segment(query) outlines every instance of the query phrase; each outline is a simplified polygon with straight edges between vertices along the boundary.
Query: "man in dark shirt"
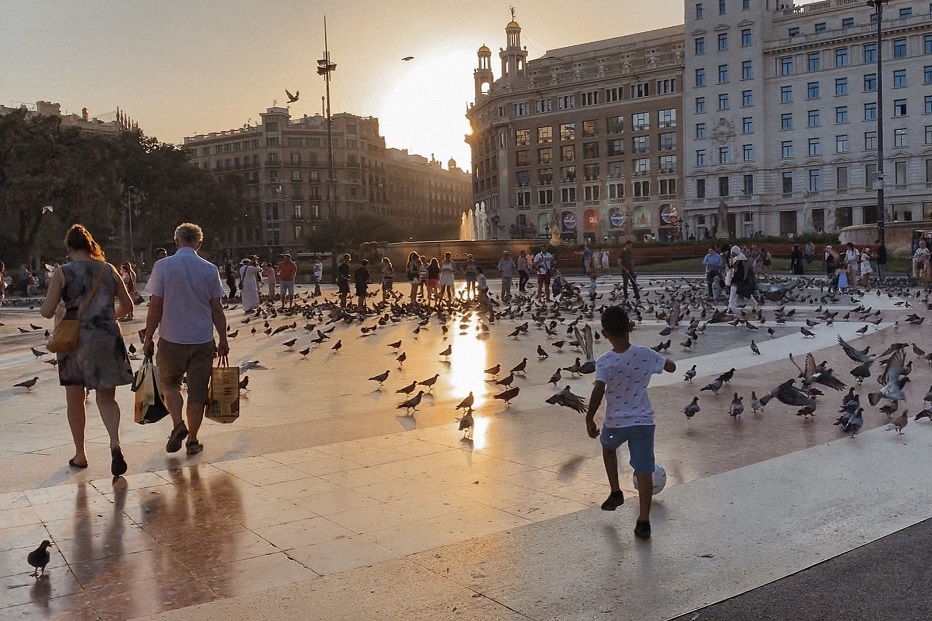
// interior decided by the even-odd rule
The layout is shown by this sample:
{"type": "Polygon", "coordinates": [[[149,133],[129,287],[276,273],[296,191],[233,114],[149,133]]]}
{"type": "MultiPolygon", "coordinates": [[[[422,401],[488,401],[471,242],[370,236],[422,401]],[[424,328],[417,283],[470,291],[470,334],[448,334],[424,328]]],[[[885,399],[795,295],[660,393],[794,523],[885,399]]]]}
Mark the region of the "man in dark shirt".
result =
{"type": "Polygon", "coordinates": [[[636,283],[636,276],[633,264],[633,256],[630,241],[626,241],[620,253],[620,266],[622,271],[623,283],[623,295],[626,300],[628,297],[628,283],[630,282],[636,302],[640,302],[639,289],[636,283]]]}
{"type": "Polygon", "coordinates": [[[883,240],[876,240],[875,245],[875,250],[878,278],[879,282],[884,283],[885,281],[885,276],[887,260],[887,250],[883,240]]]}
{"type": "Polygon", "coordinates": [[[349,285],[350,271],[350,267],[349,263],[351,259],[351,254],[344,254],[337,270],[337,282],[341,308],[346,308],[347,297],[350,292],[349,285]]]}

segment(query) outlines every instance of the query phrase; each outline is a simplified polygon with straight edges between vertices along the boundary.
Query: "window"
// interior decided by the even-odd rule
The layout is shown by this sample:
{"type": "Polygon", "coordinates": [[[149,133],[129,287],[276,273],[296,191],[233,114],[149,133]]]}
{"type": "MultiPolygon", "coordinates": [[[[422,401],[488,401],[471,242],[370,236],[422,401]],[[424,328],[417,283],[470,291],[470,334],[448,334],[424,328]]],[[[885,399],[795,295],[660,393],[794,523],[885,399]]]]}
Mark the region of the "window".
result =
{"type": "Polygon", "coordinates": [[[928,34],[923,37],[924,45],[924,54],[932,54],[932,34],[928,34]]]}
{"type": "Polygon", "coordinates": [[[521,129],[515,131],[515,144],[519,146],[528,145],[530,144],[530,129],[521,129]]]}
{"type": "Polygon", "coordinates": [[[552,100],[548,98],[535,101],[535,109],[537,114],[550,112],[552,109],[552,100]]]}
{"type": "Polygon", "coordinates": [[[553,152],[552,148],[542,148],[538,149],[538,164],[548,164],[552,162],[553,158],[553,152]]]}
{"type": "Polygon", "coordinates": [[[752,106],[752,90],[743,90],[742,93],[742,107],[748,107],[752,106]]]}
{"type": "MultiPolygon", "coordinates": [[[[902,88],[907,86],[907,81],[906,70],[895,70],[893,73],[893,88],[902,88]]],[[[928,67],[928,76],[932,78],[932,67],[928,67]]]]}
{"type": "Polygon", "coordinates": [[[542,189],[538,191],[538,205],[549,205],[553,204],[553,189],[542,189]]]}
{"type": "Polygon", "coordinates": [[[673,155],[665,155],[658,158],[659,171],[662,173],[672,173],[676,172],[677,164],[677,156],[673,155]]]}
{"type": "Polygon", "coordinates": [[[817,168],[808,170],[809,176],[809,192],[816,192],[820,191],[821,187],[821,173],[820,169],[817,168]]]}
{"type": "Polygon", "coordinates": [[[589,138],[597,136],[597,126],[595,120],[587,120],[582,122],[583,136],[585,138],[589,138]]]}
{"type": "Polygon", "coordinates": [[[631,86],[631,98],[640,98],[645,97],[649,95],[648,87],[648,83],[640,83],[631,86]]]}
{"type": "Polygon", "coordinates": [[[848,94],[848,82],[846,77],[844,78],[836,78],[835,83],[835,96],[843,96],[848,94]]]}
{"type": "Polygon", "coordinates": [[[747,80],[752,79],[752,61],[742,61],[742,80],[747,80]]]}
{"type": "Polygon", "coordinates": [[[811,52],[807,54],[807,68],[809,72],[815,72],[820,70],[820,64],[821,56],[820,52],[811,52]]]}
{"type": "Polygon", "coordinates": [[[875,131],[864,132],[864,150],[877,150],[877,132],[875,131]]]}
{"type": "Polygon", "coordinates": [[[588,164],[584,165],[584,179],[587,181],[592,181],[600,179],[600,168],[599,164],[595,163],[596,164],[588,164]]]}
{"type": "Polygon", "coordinates": [[[650,129],[649,117],[650,117],[649,113],[646,112],[642,113],[636,113],[632,115],[632,131],[644,131],[650,129]]]}
{"type": "Polygon", "coordinates": [[[718,101],[718,110],[722,111],[729,109],[729,97],[727,93],[719,94],[718,101]]]}
{"type": "Polygon", "coordinates": [[[624,169],[623,162],[619,161],[608,162],[608,177],[611,179],[619,179],[623,177],[624,173],[624,169]]]}
{"type": "Polygon", "coordinates": [[[561,147],[561,162],[570,162],[575,161],[575,147],[571,145],[561,147]]]}
{"type": "Polygon", "coordinates": [[[753,117],[742,117],[742,134],[749,134],[753,133],[753,117]]]}
{"type": "Polygon", "coordinates": [[[598,91],[590,91],[581,93],[581,106],[590,106],[597,105],[598,101],[598,91]]]}
{"type": "Polygon", "coordinates": [[[821,22],[815,24],[814,32],[818,34],[818,33],[822,33],[826,32],[827,28],[827,24],[825,22],[821,22]]]}
{"type": "Polygon", "coordinates": [[[932,114],[932,96],[926,95],[924,98],[924,114],[932,114]]]}
{"type": "Polygon", "coordinates": [[[793,145],[792,141],[781,141],[781,157],[787,159],[793,157],[793,145]]]}
{"type": "Polygon", "coordinates": [[[526,207],[530,207],[531,203],[531,190],[520,190],[516,192],[516,206],[519,208],[526,207]]]}
{"type": "Polygon", "coordinates": [[[906,147],[906,138],[907,132],[906,128],[894,128],[894,147],[906,147]]]}
{"type": "Polygon", "coordinates": [[[696,139],[700,140],[705,138],[706,132],[706,123],[696,123],[696,139]]]}
{"type": "Polygon", "coordinates": [[[576,107],[575,93],[568,95],[557,96],[558,109],[572,109],[576,107]]]}
{"type": "Polygon", "coordinates": [[[727,51],[728,45],[727,33],[722,33],[718,35],[718,51],[727,51]]]}
{"type": "Polygon", "coordinates": [[[614,134],[621,133],[624,128],[624,116],[614,116],[606,118],[606,126],[608,134],[614,134]]]}
{"type": "Polygon", "coordinates": [[[516,173],[515,178],[517,187],[528,187],[530,184],[530,171],[521,171],[516,173]]]}
{"type": "Polygon", "coordinates": [[[676,179],[660,179],[659,182],[659,192],[661,196],[672,196],[676,194],[676,179]]]}
{"type": "Polygon", "coordinates": [[[753,145],[747,144],[742,146],[742,157],[743,161],[747,162],[749,161],[753,161],[753,145]]]}
{"type": "Polygon", "coordinates": [[[703,55],[705,50],[704,41],[704,37],[696,37],[694,40],[694,49],[695,55],[703,55]]]}
{"type": "Polygon", "coordinates": [[[588,142],[583,144],[583,159],[595,159],[599,158],[599,142],[588,142]]]}
{"type": "Polygon", "coordinates": [[[695,108],[697,114],[701,114],[705,113],[705,97],[697,97],[695,100],[695,108]]]}
{"type": "Polygon", "coordinates": [[[910,17],[912,14],[912,8],[906,7],[908,8],[900,8],[899,11],[899,17],[902,18],[910,17]]]}
{"type": "Polygon", "coordinates": [[[728,64],[718,65],[718,84],[728,83],[728,64]]]}
{"type": "Polygon", "coordinates": [[[864,83],[864,92],[872,92],[876,91],[877,87],[877,79],[876,74],[866,74],[863,79],[864,83]]]}
{"type": "Polygon", "coordinates": [[[809,82],[807,85],[807,99],[818,99],[820,96],[820,91],[819,82],[809,82]]]}
{"type": "Polygon", "coordinates": [[[754,194],[754,178],[753,174],[744,174],[743,177],[743,194],[747,196],[754,194]]]}
{"type": "Polygon", "coordinates": [[[839,48],[835,50],[835,64],[836,68],[844,67],[849,64],[848,48],[839,48]]]}
{"type": "Polygon", "coordinates": [[[876,120],[877,116],[877,106],[876,102],[864,104],[864,120],[876,120]]]}
{"type": "Polygon", "coordinates": [[[907,40],[904,38],[899,38],[893,40],[893,58],[902,58],[906,57],[907,53],[907,40]]]}
{"type": "Polygon", "coordinates": [[[658,127],[663,128],[676,127],[676,108],[671,108],[669,109],[662,109],[658,111],[658,127]]]}
{"type": "Polygon", "coordinates": [[[719,15],[725,15],[726,13],[726,0],[719,0],[718,4],[719,8],[719,15]]]}
{"type": "Polygon", "coordinates": [[[637,198],[642,197],[646,197],[650,196],[650,181],[633,181],[633,197],[637,198]]]}
{"type": "Polygon", "coordinates": [[[932,144],[932,125],[928,126],[925,126],[925,139],[924,143],[927,144],[932,144]]]}
{"type": "Polygon", "coordinates": [[[706,86],[705,79],[705,68],[696,68],[695,71],[695,85],[697,88],[706,86]]]}
{"type": "Polygon", "coordinates": [[[790,27],[788,31],[788,36],[792,38],[799,35],[800,31],[799,27],[790,27]]]}
{"type": "Polygon", "coordinates": [[[706,149],[700,149],[696,151],[696,166],[706,166],[706,149]]]}
{"type": "Polygon", "coordinates": [[[572,183],[576,181],[576,166],[565,166],[561,168],[561,183],[572,183]]]}
{"type": "Polygon", "coordinates": [[[704,199],[706,195],[706,179],[696,179],[696,196],[700,199],[704,199]]]}
{"type": "Polygon", "coordinates": [[[848,122],[848,110],[847,106],[840,106],[835,108],[835,120],[836,124],[842,124],[848,122]]]}
{"type": "Polygon", "coordinates": [[[718,152],[718,164],[728,164],[730,161],[730,152],[728,147],[719,147],[718,152]]]}
{"type": "Polygon", "coordinates": [[[730,196],[730,189],[729,178],[726,176],[722,176],[718,178],[718,190],[719,196],[723,197],[730,196]]]}
{"type": "Polygon", "coordinates": [[[793,190],[793,175],[792,171],[782,171],[782,192],[785,194],[791,194],[793,190]]]}
{"type": "Polygon", "coordinates": [[[876,164],[865,164],[865,173],[864,177],[865,183],[865,189],[869,190],[873,189],[873,184],[876,179],[876,171],[877,169],[876,164]]]}
{"type": "Polygon", "coordinates": [[[793,72],[793,60],[792,56],[786,56],[779,59],[779,68],[780,66],[779,75],[791,75],[793,72]]]}
{"type": "Polygon", "coordinates": [[[792,113],[785,113],[781,115],[781,130],[792,130],[792,113]]]}
{"type": "Polygon", "coordinates": [[[906,116],[907,112],[907,99],[898,99],[894,100],[893,107],[894,117],[906,116]]]}
{"type": "Polygon", "coordinates": [[[553,168],[539,168],[538,171],[538,185],[551,185],[553,180],[553,168]]]}
{"type": "Polygon", "coordinates": [[[820,138],[808,138],[808,156],[817,156],[821,155],[820,138]]]}
{"type": "Polygon", "coordinates": [[[854,25],[854,18],[843,18],[841,24],[842,24],[842,28],[845,29],[852,28],[854,25]]]}
{"type": "Polygon", "coordinates": [[[703,17],[703,4],[701,3],[697,3],[695,8],[696,20],[701,20],[703,17]]]}
{"type": "Polygon", "coordinates": [[[612,156],[619,156],[624,154],[623,140],[619,139],[613,139],[607,141],[607,155],[611,157],[612,156]]]}
{"type": "Polygon", "coordinates": [[[750,0],[742,0],[742,10],[746,11],[750,9],[750,0]]]}
{"type": "Polygon", "coordinates": [[[570,141],[575,140],[576,135],[575,130],[575,123],[565,123],[560,125],[560,133],[562,141],[570,141]]]}
{"type": "Polygon", "coordinates": [[[525,102],[513,104],[514,116],[524,116],[529,114],[529,104],[525,102]]]}
{"type": "Polygon", "coordinates": [[[530,166],[530,152],[527,150],[520,150],[516,152],[516,166],[522,167],[523,166],[530,166]]]}
{"type": "Polygon", "coordinates": [[[875,63],[877,59],[877,48],[875,43],[868,43],[863,45],[863,59],[865,64],[870,63],[875,63]]]}
{"type": "Polygon", "coordinates": [[[640,136],[632,138],[632,145],[633,153],[644,153],[648,152],[649,148],[649,136],[640,136]]]}
{"type": "Polygon", "coordinates": [[[674,77],[670,78],[666,78],[656,81],[656,94],[669,94],[677,92],[677,78],[674,77]]]}
{"type": "Polygon", "coordinates": [[[751,37],[752,33],[751,29],[742,29],[741,34],[741,47],[747,47],[752,44],[751,37]]]}
{"type": "Polygon", "coordinates": [[[848,152],[848,137],[845,133],[845,135],[836,135],[836,153],[844,153],[848,152]]]}
{"type": "Polygon", "coordinates": [[[537,143],[540,144],[552,143],[552,127],[546,126],[548,127],[541,127],[537,128],[537,143]]]}
{"type": "Polygon", "coordinates": [[[621,101],[623,98],[623,89],[619,87],[605,89],[605,103],[611,103],[621,101]]]}
{"type": "Polygon", "coordinates": [[[924,81],[923,79],[924,84],[932,84],[932,65],[928,65],[924,67],[924,81]]]}
{"type": "Polygon", "coordinates": [[[293,181],[300,182],[302,179],[302,175],[300,170],[292,170],[291,180],[293,181]]]}
{"type": "Polygon", "coordinates": [[[780,103],[791,103],[793,99],[792,96],[792,85],[781,86],[780,93],[780,103]]]}
{"type": "Polygon", "coordinates": [[[634,170],[635,174],[645,174],[650,172],[650,158],[642,158],[634,160],[634,170]]]}
{"type": "Polygon", "coordinates": [[[600,185],[592,185],[590,186],[584,186],[584,201],[598,201],[600,197],[600,185]]]}
{"type": "Polygon", "coordinates": [[[615,182],[607,184],[608,198],[611,199],[623,199],[625,194],[624,189],[625,186],[624,183],[615,182]]]}
{"type": "Polygon", "coordinates": [[[836,187],[837,191],[841,192],[845,192],[848,187],[848,170],[847,166],[838,166],[836,169],[836,187]]]}

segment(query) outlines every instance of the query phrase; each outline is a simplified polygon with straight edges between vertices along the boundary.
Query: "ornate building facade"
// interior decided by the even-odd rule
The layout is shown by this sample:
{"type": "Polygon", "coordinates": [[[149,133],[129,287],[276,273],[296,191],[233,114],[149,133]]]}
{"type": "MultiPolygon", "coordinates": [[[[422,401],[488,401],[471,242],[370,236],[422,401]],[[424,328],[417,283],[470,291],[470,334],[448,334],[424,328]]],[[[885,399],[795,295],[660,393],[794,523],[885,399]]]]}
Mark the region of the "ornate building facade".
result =
{"type": "Polygon", "coordinates": [[[231,225],[222,240],[234,252],[266,254],[304,249],[304,237],[332,217],[350,219],[366,214],[383,216],[411,231],[430,229],[447,231],[455,237],[463,211],[471,204],[470,177],[451,160],[445,170],[438,161],[385,146],[385,139],[380,135],[378,119],[342,113],[332,116],[334,184],[334,214],[330,214],[328,138],[326,118],[319,115],[292,119],[287,108],[273,107],[260,115],[261,123],[237,129],[184,138],[184,148],[194,164],[219,175],[237,174],[243,178],[252,207],[244,214],[231,214],[231,225]]]}
{"type": "Polygon", "coordinates": [[[557,238],[568,243],[598,243],[652,234],[665,239],[680,235],[679,218],[683,208],[682,123],[684,40],[682,27],[673,27],[548,51],[542,58],[530,60],[521,44],[521,27],[513,19],[506,27],[506,46],[500,50],[501,72],[497,80],[493,73],[490,49],[484,45],[478,49],[478,65],[474,72],[475,100],[466,113],[473,131],[466,139],[471,146],[473,170],[473,213],[482,213],[489,226],[489,238],[557,238]]]}

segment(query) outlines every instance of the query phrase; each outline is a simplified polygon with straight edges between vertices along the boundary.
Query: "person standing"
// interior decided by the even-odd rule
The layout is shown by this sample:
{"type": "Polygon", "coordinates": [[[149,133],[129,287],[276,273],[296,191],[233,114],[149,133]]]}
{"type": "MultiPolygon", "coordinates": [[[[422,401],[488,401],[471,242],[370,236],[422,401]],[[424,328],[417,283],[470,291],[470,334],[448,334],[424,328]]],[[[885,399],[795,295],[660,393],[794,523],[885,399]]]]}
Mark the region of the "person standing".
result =
{"type": "Polygon", "coordinates": [[[515,262],[511,257],[508,251],[504,251],[497,267],[501,274],[501,295],[503,300],[508,300],[511,296],[511,291],[513,275],[516,268],[515,262]]]}
{"type": "Polygon", "coordinates": [[[420,285],[420,259],[417,252],[412,251],[408,257],[405,268],[406,277],[410,285],[410,300],[412,304],[417,302],[418,289],[420,285]]]}
{"type": "Polygon", "coordinates": [[[167,250],[163,247],[159,247],[155,249],[153,263],[168,256],[167,250]]]}
{"type": "Polygon", "coordinates": [[[859,280],[860,254],[853,243],[854,242],[848,242],[844,258],[847,266],[849,287],[855,287],[859,280]]]}
{"type": "MultiPolygon", "coordinates": [[[[253,263],[251,259],[247,258],[242,260],[239,272],[240,276],[240,285],[241,301],[245,312],[248,313],[253,311],[258,308],[260,302],[257,277],[258,269],[253,263]]],[[[152,267],[154,272],[155,266],[152,267]]]]}
{"type": "Polygon", "coordinates": [[[592,438],[600,438],[604,463],[611,490],[601,509],[612,512],[625,502],[619,483],[617,449],[627,442],[632,466],[638,483],[639,507],[634,534],[638,539],[651,537],[650,517],[653,489],[653,475],[656,467],[654,453],[655,420],[647,389],[651,375],[676,371],[676,363],[651,349],[630,343],[630,333],[635,325],[621,307],[613,306],[604,311],[601,320],[602,332],[613,347],[596,361],[595,381],[591,394],[585,421],[588,435],[592,438]],[[604,397],[606,398],[606,409],[602,430],[597,427],[594,418],[604,397]]]}
{"type": "Polygon", "coordinates": [[[582,256],[582,267],[583,275],[586,276],[588,275],[591,268],[592,252],[588,245],[584,245],[582,256]]]}
{"type": "Polygon", "coordinates": [[[270,261],[265,263],[263,273],[264,277],[265,277],[268,289],[268,297],[270,303],[274,303],[275,299],[276,279],[276,272],[274,264],[270,261]]]}
{"type": "Polygon", "coordinates": [[[370,275],[368,268],[368,259],[363,259],[359,268],[355,270],[353,277],[359,310],[363,310],[367,308],[368,287],[370,275]]]}
{"type": "Polygon", "coordinates": [[[214,356],[224,357],[229,354],[225,317],[222,305],[223,289],[216,266],[197,255],[203,241],[203,231],[197,224],[184,223],[175,228],[174,239],[177,249],[175,254],[155,264],[147,286],[150,297],[143,348],[145,354],[151,355],[155,349],[154,336],[157,329],[159,337],[156,359],[159,387],[174,425],[165,448],[169,454],[181,450],[183,441],[187,438],[186,453],[194,456],[204,450],[198,434],[209,398],[208,388],[214,356]],[[186,378],[188,400],[186,409],[180,388],[182,377],[186,378]],[[183,408],[186,415],[187,427],[182,417],[183,408]],[[214,329],[218,336],[215,344],[214,329]]]}
{"type": "Polygon", "coordinates": [[[880,283],[884,283],[886,275],[887,251],[884,240],[876,240],[875,245],[875,251],[878,279],[880,283]]]}
{"type": "Polygon", "coordinates": [[[633,254],[630,241],[626,241],[624,244],[619,256],[619,263],[622,271],[623,285],[623,295],[626,300],[628,297],[628,283],[630,282],[636,302],[640,302],[639,290],[636,281],[636,275],[633,262],[633,254]]]}
{"type": "Polygon", "coordinates": [[[803,254],[800,250],[798,244],[795,245],[793,245],[790,257],[790,263],[791,273],[794,275],[804,275],[803,254]]]}
{"type": "Polygon", "coordinates": [[[2,306],[4,299],[7,286],[5,270],[5,264],[0,260],[0,312],[2,312],[2,306]]]}
{"type": "Polygon", "coordinates": [[[382,260],[381,270],[382,292],[383,301],[387,301],[392,296],[394,276],[394,269],[389,257],[383,257],[382,260]]]}
{"type": "Polygon", "coordinates": [[[350,292],[349,286],[350,274],[350,265],[351,255],[347,253],[343,255],[342,259],[337,270],[337,281],[339,298],[341,308],[345,308],[347,303],[347,297],[350,292]]]}
{"type": "Polygon", "coordinates": [[[736,245],[731,248],[730,253],[730,280],[726,282],[730,287],[730,291],[727,312],[733,314],[738,313],[738,297],[746,298],[749,297],[754,298],[750,295],[746,295],[749,276],[752,267],[748,265],[748,261],[747,257],[741,249],[736,245]]]}
{"type": "Polygon", "coordinates": [[[297,272],[297,265],[291,260],[291,255],[286,253],[283,257],[278,266],[278,275],[281,300],[281,310],[285,309],[286,305],[292,309],[294,305],[295,279],[297,272]]]}
{"type": "Polygon", "coordinates": [[[925,276],[925,270],[930,252],[924,239],[920,239],[917,247],[912,258],[913,272],[912,276],[921,281],[925,276]]]}
{"type": "Polygon", "coordinates": [[[85,226],[74,224],[67,233],[64,241],[70,261],[53,272],[47,296],[40,309],[40,314],[46,318],[54,318],[60,303],[64,302],[64,319],[80,319],[80,333],[77,347],[74,351],[57,353],[59,380],[66,390],[67,416],[75,448],[75,456],[68,462],[71,467],[82,469],[88,466],[85,444],[86,412],[85,402],[88,391],[94,390],[100,415],[108,434],[111,454],[111,474],[115,477],[125,474],[127,466],[121,447],[119,434],[120,408],[115,399],[116,387],[133,383],[133,373],[117,319],[132,312],[133,303],[122,279],[113,266],[105,261],[104,253],[85,226]]]}
{"type": "Polygon", "coordinates": [[[227,261],[225,267],[225,272],[227,287],[228,285],[230,291],[228,299],[232,300],[235,296],[237,291],[237,272],[232,261],[227,261]]]}
{"type": "Polygon", "coordinates": [[[464,275],[466,287],[465,286],[466,299],[470,299],[471,296],[476,296],[477,292],[476,285],[477,273],[476,269],[477,265],[475,260],[472,254],[467,254],[466,261],[464,267],[464,275]]]}
{"type": "Polygon", "coordinates": [[[870,275],[873,271],[871,264],[872,255],[869,247],[862,250],[860,256],[861,261],[860,268],[861,284],[864,288],[869,286],[870,275]]]}
{"type": "Polygon", "coordinates": [[[440,262],[440,276],[439,285],[440,287],[439,298],[442,301],[445,296],[448,304],[452,304],[452,300],[455,283],[455,271],[456,267],[450,252],[446,252],[443,261],[440,262]]]}
{"type": "Polygon", "coordinates": [[[440,264],[434,256],[426,266],[426,276],[424,280],[426,288],[426,300],[428,304],[434,303],[439,305],[439,295],[438,295],[441,271],[440,264]]]}
{"type": "Polygon", "coordinates": [[[517,269],[519,277],[519,292],[526,293],[526,286],[529,280],[527,255],[523,249],[518,252],[517,269]]]}
{"type": "Polygon", "coordinates": [[[315,287],[313,295],[318,298],[321,294],[320,286],[323,276],[323,265],[319,256],[316,256],[312,267],[313,278],[315,287]]]}
{"type": "Polygon", "coordinates": [[[603,268],[606,272],[610,272],[610,254],[608,249],[603,249],[601,259],[603,268]]]}
{"type": "Polygon", "coordinates": [[[724,271],[724,263],[721,256],[717,252],[714,247],[709,247],[707,253],[703,259],[703,265],[705,270],[708,294],[711,299],[713,296],[712,286],[716,276],[721,276],[724,271]]]}
{"type": "Polygon", "coordinates": [[[545,243],[534,257],[533,264],[537,271],[537,287],[536,300],[540,301],[542,293],[544,293],[548,302],[551,300],[551,294],[550,287],[553,264],[553,256],[549,251],[548,247],[545,243]]]}

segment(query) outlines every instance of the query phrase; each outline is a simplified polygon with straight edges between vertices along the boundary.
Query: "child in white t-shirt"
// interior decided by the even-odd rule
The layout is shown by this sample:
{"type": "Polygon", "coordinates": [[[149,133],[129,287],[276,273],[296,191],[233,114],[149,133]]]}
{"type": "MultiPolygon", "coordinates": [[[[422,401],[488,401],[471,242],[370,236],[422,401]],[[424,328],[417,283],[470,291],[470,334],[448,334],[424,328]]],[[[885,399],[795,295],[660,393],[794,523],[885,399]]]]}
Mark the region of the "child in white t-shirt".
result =
{"type": "Polygon", "coordinates": [[[591,395],[586,418],[587,432],[592,439],[600,436],[600,432],[593,419],[605,396],[607,403],[601,438],[605,466],[612,493],[600,508],[612,512],[625,501],[619,484],[617,450],[624,443],[628,443],[631,465],[637,478],[639,497],[639,511],[634,532],[638,538],[650,538],[650,513],[653,489],[654,457],[654,424],[653,409],[648,397],[647,389],[651,376],[663,372],[674,372],[677,368],[673,361],[648,348],[630,344],[629,335],[634,326],[623,307],[615,306],[607,308],[601,318],[602,332],[612,345],[612,349],[599,357],[596,363],[596,379],[591,395]]]}

